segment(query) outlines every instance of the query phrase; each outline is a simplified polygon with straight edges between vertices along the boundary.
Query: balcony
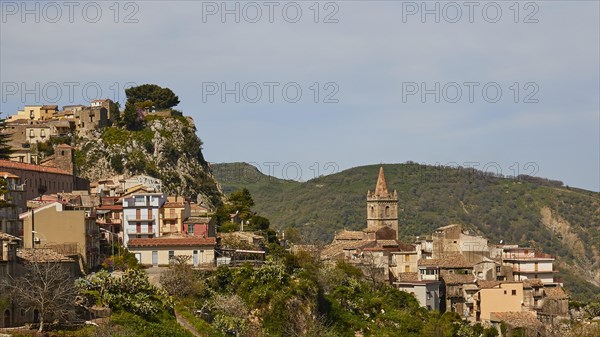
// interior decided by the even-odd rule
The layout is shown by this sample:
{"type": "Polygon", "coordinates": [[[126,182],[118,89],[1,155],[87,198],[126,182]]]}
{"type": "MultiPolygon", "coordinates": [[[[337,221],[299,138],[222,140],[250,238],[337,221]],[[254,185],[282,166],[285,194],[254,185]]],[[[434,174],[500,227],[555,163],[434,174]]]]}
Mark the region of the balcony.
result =
{"type": "Polygon", "coordinates": [[[148,216],[140,215],[139,217],[135,216],[126,216],[126,221],[131,222],[155,222],[156,219],[152,218],[148,218],[148,216]]]}
{"type": "Polygon", "coordinates": [[[119,225],[121,224],[121,220],[120,219],[104,218],[100,218],[96,220],[96,223],[100,225],[119,225]]]}
{"type": "Polygon", "coordinates": [[[169,225],[171,226],[164,226],[160,227],[161,233],[178,233],[179,231],[178,226],[174,225],[169,225]]]}
{"type": "Polygon", "coordinates": [[[128,229],[127,232],[127,234],[132,235],[153,235],[155,234],[155,230],[153,229],[147,230],[149,229],[142,230],[138,232],[136,229],[128,229]]]}

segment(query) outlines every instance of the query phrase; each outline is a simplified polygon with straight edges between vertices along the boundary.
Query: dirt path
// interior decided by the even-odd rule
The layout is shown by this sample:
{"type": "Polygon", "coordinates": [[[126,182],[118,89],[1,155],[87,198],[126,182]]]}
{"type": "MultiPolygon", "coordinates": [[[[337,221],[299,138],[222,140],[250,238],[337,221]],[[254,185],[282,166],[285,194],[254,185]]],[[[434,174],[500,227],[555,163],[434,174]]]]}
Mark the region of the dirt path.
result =
{"type": "Polygon", "coordinates": [[[196,337],[207,337],[206,335],[202,335],[199,333],[197,331],[189,321],[188,321],[176,311],[175,310],[175,315],[177,323],[185,329],[189,331],[190,333],[196,337]]]}

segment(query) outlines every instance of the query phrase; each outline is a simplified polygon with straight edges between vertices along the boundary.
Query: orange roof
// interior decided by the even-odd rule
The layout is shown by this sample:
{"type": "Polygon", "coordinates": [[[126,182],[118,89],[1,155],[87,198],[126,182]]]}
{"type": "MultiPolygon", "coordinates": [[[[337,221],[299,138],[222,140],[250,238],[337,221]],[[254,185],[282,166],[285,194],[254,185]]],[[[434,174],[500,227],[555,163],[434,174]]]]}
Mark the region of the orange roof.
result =
{"type": "Polygon", "coordinates": [[[17,162],[6,160],[0,160],[0,168],[9,168],[23,170],[42,172],[67,175],[72,176],[69,172],[58,169],[57,168],[44,166],[25,163],[17,162]]]}
{"type": "Polygon", "coordinates": [[[128,243],[128,247],[149,247],[172,246],[199,246],[216,245],[216,238],[212,237],[207,238],[193,237],[185,237],[183,238],[142,238],[130,239],[128,243]]]}
{"type": "Polygon", "coordinates": [[[102,205],[95,208],[98,210],[117,210],[119,211],[123,209],[122,205],[102,205]]]}
{"type": "Polygon", "coordinates": [[[13,178],[17,179],[20,178],[20,177],[11,173],[2,171],[0,173],[0,178],[13,178]]]}

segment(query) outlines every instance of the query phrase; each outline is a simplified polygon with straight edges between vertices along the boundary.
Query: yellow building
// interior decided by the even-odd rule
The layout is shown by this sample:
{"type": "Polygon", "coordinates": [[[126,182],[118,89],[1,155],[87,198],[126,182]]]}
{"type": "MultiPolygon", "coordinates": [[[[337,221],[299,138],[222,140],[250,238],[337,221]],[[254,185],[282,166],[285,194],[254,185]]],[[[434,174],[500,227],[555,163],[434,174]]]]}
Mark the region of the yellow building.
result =
{"type": "Polygon", "coordinates": [[[172,259],[176,256],[189,256],[187,263],[195,267],[202,266],[214,266],[216,238],[212,237],[208,238],[190,237],[162,237],[160,238],[133,238],[129,240],[128,247],[129,251],[135,255],[138,260],[142,265],[155,267],[162,266],[168,266],[172,259]]]}
{"type": "Polygon", "coordinates": [[[163,205],[160,210],[159,225],[159,236],[167,234],[180,233],[184,233],[183,223],[185,219],[189,217],[190,213],[190,209],[189,204],[182,198],[168,197],[168,200],[163,205]]]}
{"type": "Polygon", "coordinates": [[[392,252],[392,261],[391,268],[394,275],[396,276],[401,273],[416,273],[419,271],[418,266],[418,261],[420,257],[416,248],[411,250],[392,252]]]}
{"type": "Polygon", "coordinates": [[[518,312],[523,311],[523,298],[524,300],[523,286],[523,282],[509,282],[505,283],[502,283],[494,287],[480,290],[474,295],[476,319],[478,321],[490,321],[492,313],[513,312],[518,312]]]}
{"type": "Polygon", "coordinates": [[[26,105],[23,110],[19,110],[16,115],[9,116],[6,121],[23,120],[33,120],[37,121],[44,120],[48,120],[52,119],[54,115],[58,112],[58,105],[26,105]]]}
{"type": "Polygon", "coordinates": [[[72,257],[76,256],[81,258],[87,268],[91,269],[99,265],[99,230],[95,220],[88,211],[78,210],[68,210],[62,203],[56,202],[51,203],[37,208],[32,212],[21,213],[20,218],[23,222],[23,248],[33,248],[49,248],[60,254],[72,257]]]}

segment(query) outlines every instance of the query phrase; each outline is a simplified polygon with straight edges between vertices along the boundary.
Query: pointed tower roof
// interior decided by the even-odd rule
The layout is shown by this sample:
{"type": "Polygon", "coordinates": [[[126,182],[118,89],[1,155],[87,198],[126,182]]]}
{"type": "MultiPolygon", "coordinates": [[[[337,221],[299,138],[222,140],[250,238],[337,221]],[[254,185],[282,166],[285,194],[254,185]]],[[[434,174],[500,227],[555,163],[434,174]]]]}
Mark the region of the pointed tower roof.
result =
{"type": "Polygon", "coordinates": [[[379,174],[376,186],[374,193],[375,196],[378,196],[387,197],[389,194],[387,187],[387,185],[384,174],[384,170],[383,167],[380,167],[379,174]]]}

